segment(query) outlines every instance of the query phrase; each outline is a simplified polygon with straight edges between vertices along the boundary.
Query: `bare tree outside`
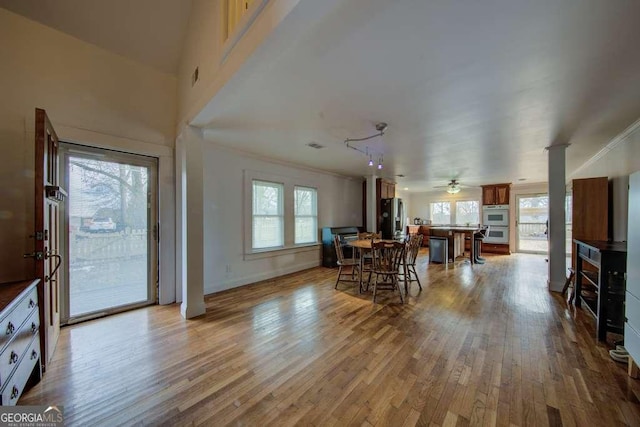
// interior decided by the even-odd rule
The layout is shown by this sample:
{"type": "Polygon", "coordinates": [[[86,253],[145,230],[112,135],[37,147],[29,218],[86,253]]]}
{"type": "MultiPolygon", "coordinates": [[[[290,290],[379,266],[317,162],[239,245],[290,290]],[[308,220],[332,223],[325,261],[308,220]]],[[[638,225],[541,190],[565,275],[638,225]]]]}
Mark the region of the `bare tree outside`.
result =
{"type": "Polygon", "coordinates": [[[479,206],[479,201],[456,201],[456,223],[465,225],[478,224],[480,223],[479,206]]]}
{"type": "Polygon", "coordinates": [[[104,217],[110,217],[117,225],[117,230],[147,228],[147,222],[145,206],[147,202],[148,176],[146,168],[125,164],[89,159],[72,157],[70,161],[71,172],[75,172],[77,167],[82,180],[83,188],[86,195],[86,202],[95,210],[91,216],[104,217]]]}
{"type": "Polygon", "coordinates": [[[295,187],[294,194],[294,199],[295,233],[294,240],[296,244],[309,243],[313,243],[317,242],[318,235],[317,228],[317,191],[315,188],[301,187],[295,187]]]}
{"type": "Polygon", "coordinates": [[[282,246],[284,237],[283,188],[283,184],[261,181],[253,181],[252,222],[252,248],[257,249],[282,246]]]}

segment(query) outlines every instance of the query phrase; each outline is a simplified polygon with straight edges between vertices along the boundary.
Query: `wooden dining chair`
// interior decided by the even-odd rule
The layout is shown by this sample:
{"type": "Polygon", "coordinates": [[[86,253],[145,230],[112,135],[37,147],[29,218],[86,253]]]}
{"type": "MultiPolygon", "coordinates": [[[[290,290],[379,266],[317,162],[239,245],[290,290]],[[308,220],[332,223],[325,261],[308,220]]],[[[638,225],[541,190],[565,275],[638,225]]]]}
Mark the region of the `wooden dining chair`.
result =
{"type": "Polygon", "coordinates": [[[343,282],[360,283],[360,268],[359,270],[360,262],[358,258],[345,258],[343,253],[341,241],[339,235],[334,235],[334,245],[337,256],[337,264],[339,268],[337,278],[334,289],[337,289],[339,282],[343,282]],[[348,272],[343,271],[345,267],[349,268],[348,272]]]}
{"type": "Polygon", "coordinates": [[[400,271],[405,254],[405,244],[402,242],[394,242],[382,241],[378,242],[372,241],[373,265],[373,273],[375,277],[373,293],[373,301],[375,304],[378,289],[398,290],[401,302],[404,303],[404,297],[398,284],[401,272],[400,271]]]}
{"type": "Polygon", "coordinates": [[[416,234],[411,236],[407,244],[405,258],[403,265],[402,280],[405,285],[405,294],[408,294],[408,290],[412,282],[417,282],[420,290],[423,290],[416,270],[416,264],[417,258],[421,245],[422,245],[423,235],[419,234],[416,234]]]}
{"type": "MultiPolygon", "coordinates": [[[[373,262],[371,250],[366,250],[360,249],[361,265],[362,274],[368,273],[367,283],[366,290],[368,291],[369,286],[371,279],[373,270],[372,267],[373,262]]],[[[383,233],[379,232],[378,233],[372,232],[358,232],[358,240],[370,240],[381,239],[383,233]]]]}

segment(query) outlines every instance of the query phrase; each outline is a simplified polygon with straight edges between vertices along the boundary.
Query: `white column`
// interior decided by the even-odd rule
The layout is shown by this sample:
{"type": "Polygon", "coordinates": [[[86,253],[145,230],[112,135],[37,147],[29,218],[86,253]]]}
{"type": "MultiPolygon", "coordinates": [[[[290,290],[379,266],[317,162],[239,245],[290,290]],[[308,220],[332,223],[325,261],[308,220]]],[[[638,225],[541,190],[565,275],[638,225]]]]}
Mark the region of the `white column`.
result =
{"type": "Polygon", "coordinates": [[[566,195],[565,168],[565,151],[568,145],[563,143],[562,145],[553,145],[546,148],[548,152],[548,181],[549,203],[549,225],[548,229],[549,251],[549,275],[548,286],[551,291],[561,292],[567,277],[566,262],[566,227],[565,199],[566,195]]]}
{"type": "Polygon", "coordinates": [[[182,297],[181,312],[182,316],[188,319],[205,313],[203,268],[204,264],[203,225],[203,177],[202,148],[203,140],[199,130],[188,125],[182,131],[176,142],[176,190],[177,195],[176,224],[177,257],[176,262],[176,275],[177,283],[180,287],[182,297]]]}
{"type": "Polygon", "coordinates": [[[376,232],[377,215],[376,196],[376,181],[377,177],[375,175],[371,175],[366,178],[367,203],[366,210],[366,231],[376,232]]]}

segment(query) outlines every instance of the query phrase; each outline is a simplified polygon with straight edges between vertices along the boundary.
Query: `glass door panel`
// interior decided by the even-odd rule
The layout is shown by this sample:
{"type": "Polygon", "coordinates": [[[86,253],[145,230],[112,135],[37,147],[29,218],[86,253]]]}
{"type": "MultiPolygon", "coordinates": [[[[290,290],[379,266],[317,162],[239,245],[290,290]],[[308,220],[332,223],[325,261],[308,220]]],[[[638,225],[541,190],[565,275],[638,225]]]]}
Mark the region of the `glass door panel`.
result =
{"type": "Polygon", "coordinates": [[[547,227],[548,215],[548,195],[544,194],[539,194],[535,195],[521,195],[517,196],[517,221],[516,248],[518,252],[543,253],[548,253],[547,227]]]}
{"type": "Polygon", "coordinates": [[[72,146],[64,151],[69,193],[69,206],[67,214],[68,232],[69,272],[66,289],[66,320],[98,316],[136,306],[154,303],[156,299],[156,269],[152,267],[157,262],[155,241],[153,235],[155,219],[156,160],[141,156],[72,146]]]}

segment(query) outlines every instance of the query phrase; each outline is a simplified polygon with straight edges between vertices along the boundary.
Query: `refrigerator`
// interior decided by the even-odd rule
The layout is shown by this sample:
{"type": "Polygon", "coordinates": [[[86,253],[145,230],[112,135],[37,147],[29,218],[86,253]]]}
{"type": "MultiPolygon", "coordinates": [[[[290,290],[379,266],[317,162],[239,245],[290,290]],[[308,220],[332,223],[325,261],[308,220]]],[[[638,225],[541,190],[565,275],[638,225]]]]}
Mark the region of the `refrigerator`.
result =
{"type": "Polygon", "coordinates": [[[401,198],[393,198],[391,199],[382,199],[380,212],[381,214],[381,230],[383,239],[391,239],[401,237],[403,237],[405,232],[405,218],[404,205],[401,198]]]}

